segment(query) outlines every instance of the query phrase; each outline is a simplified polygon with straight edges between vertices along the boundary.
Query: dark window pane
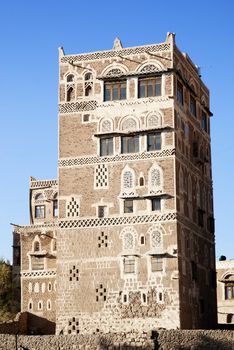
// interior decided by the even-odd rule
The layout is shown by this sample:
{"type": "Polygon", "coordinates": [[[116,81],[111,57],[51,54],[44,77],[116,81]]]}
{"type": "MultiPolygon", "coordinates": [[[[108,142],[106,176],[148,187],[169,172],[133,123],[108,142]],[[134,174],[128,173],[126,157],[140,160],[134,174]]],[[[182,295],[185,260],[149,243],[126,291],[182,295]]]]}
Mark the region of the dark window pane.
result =
{"type": "Polygon", "coordinates": [[[117,100],[127,99],[126,98],[126,81],[117,81],[113,82],[105,82],[104,85],[104,101],[117,100]]]}
{"type": "Polygon", "coordinates": [[[132,153],[139,152],[139,136],[137,135],[133,136],[123,136],[121,139],[121,152],[124,153],[132,153]]]}
{"type": "Polygon", "coordinates": [[[118,85],[114,85],[112,91],[112,100],[118,100],[119,98],[119,93],[118,95],[119,89],[118,85]]]}
{"type": "Polygon", "coordinates": [[[190,95],[190,111],[192,114],[192,115],[196,117],[196,102],[194,98],[190,95]]]}
{"type": "Polygon", "coordinates": [[[207,133],[207,116],[205,112],[202,112],[202,122],[201,120],[202,124],[202,129],[206,131],[207,133]]]}
{"type": "Polygon", "coordinates": [[[107,138],[101,138],[100,141],[100,156],[112,155],[113,153],[113,138],[111,137],[107,138]]]}
{"type": "Polygon", "coordinates": [[[148,80],[147,91],[147,96],[149,97],[153,96],[153,81],[152,80],[148,80]]]}
{"type": "Polygon", "coordinates": [[[155,198],[153,199],[152,200],[152,211],[160,211],[161,209],[161,199],[159,198],[155,198]]]}
{"type": "Polygon", "coordinates": [[[157,96],[161,96],[161,78],[157,78],[156,80],[156,84],[155,91],[156,89],[155,94],[157,96]]]}
{"type": "Polygon", "coordinates": [[[126,83],[121,83],[120,90],[120,99],[123,100],[121,99],[126,99],[126,83]]]}
{"type": "Polygon", "coordinates": [[[45,216],[45,208],[42,204],[42,206],[36,206],[35,209],[35,217],[38,218],[44,218],[45,216]]]}
{"type": "Polygon", "coordinates": [[[177,83],[177,101],[183,105],[183,86],[178,80],[177,83]]]}
{"type": "Polygon", "coordinates": [[[147,135],[147,149],[148,151],[159,150],[161,149],[161,134],[159,133],[151,133],[147,135]]]}
{"type": "Polygon", "coordinates": [[[133,213],[133,200],[129,199],[126,199],[124,202],[124,213],[133,213]]]}
{"type": "Polygon", "coordinates": [[[163,271],[163,261],[161,257],[152,257],[151,260],[151,266],[152,272],[158,272],[163,271]]]}
{"type": "Polygon", "coordinates": [[[141,97],[145,97],[145,85],[143,81],[140,81],[139,84],[139,95],[140,99],[141,97]]]}
{"type": "Polygon", "coordinates": [[[104,100],[106,101],[110,101],[110,86],[106,85],[104,87],[104,100]]]}

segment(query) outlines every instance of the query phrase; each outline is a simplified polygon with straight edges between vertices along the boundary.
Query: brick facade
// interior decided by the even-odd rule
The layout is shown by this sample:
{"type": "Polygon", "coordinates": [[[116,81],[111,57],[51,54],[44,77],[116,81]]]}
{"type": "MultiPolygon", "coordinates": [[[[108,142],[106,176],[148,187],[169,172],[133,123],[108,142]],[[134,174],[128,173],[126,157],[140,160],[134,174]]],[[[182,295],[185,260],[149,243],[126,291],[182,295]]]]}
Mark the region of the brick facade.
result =
{"type": "MultiPolygon", "coordinates": [[[[209,91],[200,79],[199,71],[186,54],[182,54],[176,46],[174,34],[168,34],[165,43],[123,49],[121,43],[117,38],[113,50],[76,55],[65,55],[63,49],[59,48],[59,162],[58,171],[59,207],[58,228],[55,221],[35,220],[35,210],[31,213],[33,225],[22,230],[21,241],[23,245],[22,267],[23,273],[22,285],[23,309],[27,308],[29,301],[28,283],[32,276],[27,275],[31,269],[32,243],[40,238],[41,249],[48,253],[50,243],[56,236],[57,248],[56,260],[46,256],[45,271],[51,271],[56,266],[57,290],[53,291],[57,307],[51,306],[56,315],[56,333],[61,334],[128,332],[136,329],[142,332],[159,327],[168,328],[202,328],[213,327],[216,322],[215,252],[214,243],[212,182],[211,176],[209,91]],[[38,232],[39,227],[47,232],[43,240],[38,232]]],[[[47,278],[54,285],[55,276],[40,277],[43,284],[47,278]]],[[[46,185],[57,187],[52,183],[44,183],[44,191],[50,192],[46,185]]],[[[39,283],[38,275],[33,277],[33,283],[39,283]]],[[[51,213],[50,200],[45,210],[51,213]]],[[[40,192],[36,185],[31,191],[40,192]]],[[[39,302],[37,293],[35,304],[39,302]]],[[[50,317],[44,312],[43,317],[50,317]]]]}

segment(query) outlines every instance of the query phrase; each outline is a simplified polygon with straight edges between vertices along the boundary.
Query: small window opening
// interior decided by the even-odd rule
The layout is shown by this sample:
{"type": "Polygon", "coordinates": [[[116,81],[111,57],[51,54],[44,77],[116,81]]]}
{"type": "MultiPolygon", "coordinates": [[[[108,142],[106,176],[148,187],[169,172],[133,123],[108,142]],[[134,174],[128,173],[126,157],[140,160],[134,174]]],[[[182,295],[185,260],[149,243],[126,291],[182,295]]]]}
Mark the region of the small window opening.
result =
{"type": "Polygon", "coordinates": [[[140,238],[140,244],[143,245],[145,244],[145,237],[142,235],[140,238]]]}
{"type": "Polygon", "coordinates": [[[144,186],[144,179],[145,178],[141,177],[139,179],[139,184],[140,186],[144,186]]]}
{"type": "Polygon", "coordinates": [[[84,114],[83,117],[83,122],[89,122],[90,118],[90,115],[88,114],[84,114]]]}
{"type": "Polygon", "coordinates": [[[92,92],[92,87],[91,86],[87,86],[85,89],[85,96],[91,96],[92,92]]]}
{"type": "Polygon", "coordinates": [[[73,90],[72,86],[71,88],[70,86],[67,91],[67,102],[70,102],[72,98],[73,90]]]}

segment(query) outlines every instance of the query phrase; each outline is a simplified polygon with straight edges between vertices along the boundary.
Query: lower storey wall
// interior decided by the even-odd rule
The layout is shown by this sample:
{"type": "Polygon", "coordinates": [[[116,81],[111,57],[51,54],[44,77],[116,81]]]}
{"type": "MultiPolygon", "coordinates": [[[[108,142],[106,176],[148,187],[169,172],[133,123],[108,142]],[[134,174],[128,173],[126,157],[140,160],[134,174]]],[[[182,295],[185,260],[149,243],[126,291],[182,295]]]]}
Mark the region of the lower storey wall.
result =
{"type": "Polygon", "coordinates": [[[76,350],[80,349],[85,350],[105,350],[103,349],[114,350],[120,349],[127,350],[138,349],[145,350],[234,350],[234,331],[230,330],[182,330],[163,330],[144,333],[140,333],[134,332],[126,333],[95,335],[39,336],[19,336],[0,334],[0,350],[12,350],[22,347],[27,350],[58,350],[76,350]]]}

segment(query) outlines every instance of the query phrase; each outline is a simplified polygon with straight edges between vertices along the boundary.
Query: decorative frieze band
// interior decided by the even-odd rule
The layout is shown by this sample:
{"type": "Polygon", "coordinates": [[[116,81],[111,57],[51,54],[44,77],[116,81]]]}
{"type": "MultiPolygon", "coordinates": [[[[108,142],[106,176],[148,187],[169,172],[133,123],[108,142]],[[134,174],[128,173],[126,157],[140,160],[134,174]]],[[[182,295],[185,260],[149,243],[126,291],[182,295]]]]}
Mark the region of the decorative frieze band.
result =
{"type": "Polygon", "coordinates": [[[55,179],[51,179],[53,180],[30,180],[30,188],[33,189],[40,188],[44,188],[48,187],[57,186],[58,184],[57,180],[55,179]]]}
{"type": "Polygon", "coordinates": [[[60,159],[58,164],[60,168],[65,167],[74,167],[79,166],[96,164],[103,163],[110,163],[119,161],[120,162],[125,161],[146,160],[148,159],[161,158],[167,157],[175,155],[175,150],[174,148],[172,149],[165,149],[161,151],[149,152],[145,152],[134,154],[120,154],[113,156],[100,157],[98,156],[83,157],[75,158],[64,159],[60,159]]]}
{"type": "Polygon", "coordinates": [[[59,113],[63,114],[68,113],[80,112],[84,111],[88,111],[96,109],[97,105],[97,101],[84,101],[80,102],[76,102],[59,104],[59,113]]]}
{"type": "Polygon", "coordinates": [[[177,216],[175,212],[169,212],[171,213],[166,213],[150,215],[138,215],[128,216],[116,217],[94,218],[85,219],[69,220],[61,220],[59,223],[59,227],[64,229],[81,228],[108,226],[127,225],[131,224],[154,223],[158,221],[163,222],[168,221],[172,221],[176,220],[177,216]]]}
{"type": "Polygon", "coordinates": [[[42,270],[40,271],[36,271],[22,272],[21,275],[23,278],[40,277],[51,277],[56,276],[56,270],[42,270]]]}
{"type": "Polygon", "coordinates": [[[75,55],[67,55],[61,58],[61,63],[70,63],[82,61],[89,61],[93,60],[106,59],[120,56],[126,56],[150,52],[157,52],[166,51],[170,50],[170,43],[161,43],[163,44],[154,45],[150,45],[132,48],[128,48],[124,49],[116,50],[103,51],[85,54],[75,55]]]}

